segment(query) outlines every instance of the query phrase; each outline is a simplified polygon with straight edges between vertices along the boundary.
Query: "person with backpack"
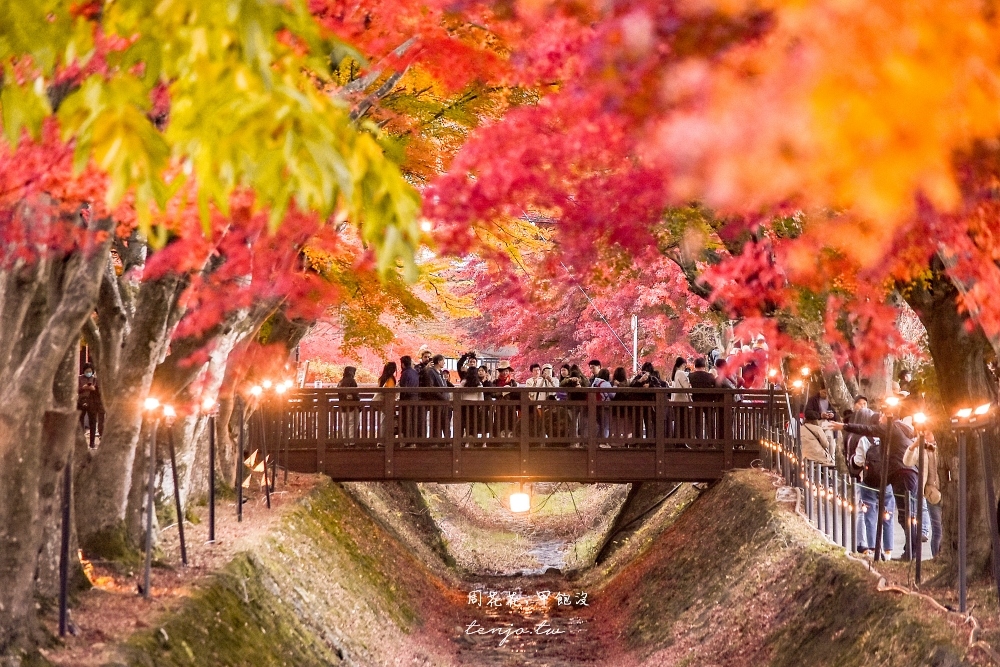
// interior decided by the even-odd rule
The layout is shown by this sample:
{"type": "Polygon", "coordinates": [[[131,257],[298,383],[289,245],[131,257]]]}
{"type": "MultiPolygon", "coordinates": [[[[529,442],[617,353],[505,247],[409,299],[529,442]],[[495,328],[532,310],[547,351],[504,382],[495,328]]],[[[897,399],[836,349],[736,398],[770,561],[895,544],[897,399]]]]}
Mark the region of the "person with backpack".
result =
{"type": "MultiPolygon", "coordinates": [[[[879,497],[879,488],[881,480],[882,443],[879,438],[860,434],[845,427],[844,431],[848,470],[859,483],[859,522],[857,550],[862,554],[874,556],[875,540],[877,529],[879,497]]],[[[890,483],[885,490],[885,500],[882,535],[882,551],[886,560],[890,560],[893,549],[894,537],[892,518],[896,511],[895,498],[890,483]]],[[[847,426],[878,426],[880,415],[867,408],[861,408],[852,415],[852,422],[847,426]]]]}

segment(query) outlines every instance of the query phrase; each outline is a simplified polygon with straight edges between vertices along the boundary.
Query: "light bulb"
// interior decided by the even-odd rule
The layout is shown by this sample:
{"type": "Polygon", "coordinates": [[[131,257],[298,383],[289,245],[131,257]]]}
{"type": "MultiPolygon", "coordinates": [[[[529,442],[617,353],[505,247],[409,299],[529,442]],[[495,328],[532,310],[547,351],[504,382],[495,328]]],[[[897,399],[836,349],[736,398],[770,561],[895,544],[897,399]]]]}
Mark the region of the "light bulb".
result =
{"type": "Polygon", "coordinates": [[[796,389],[801,389],[803,385],[803,381],[801,380],[795,380],[793,383],[793,387],[796,389]]]}
{"type": "Polygon", "coordinates": [[[155,410],[160,404],[158,400],[154,397],[147,397],[144,401],[144,409],[149,410],[155,410]]]}
{"type": "Polygon", "coordinates": [[[924,424],[927,420],[927,416],[922,412],[918,412],[913,415],[913,423],[920,425],[924,424]]]}
{"type": "Polygon", "coordinates": [[[273,383],[270,379],[265,379],[262,383],[262,388],[266,390],[271,388],[273,383]]]}
{"type": "Polygon", "coordinates": [[[176,416],[175,409],[170,405],[163,405],[163,412],[164,416],[168,418],[172,418],[176,416]]]}
{"type": "Polygon", "coordinates": [[[807,367],[803,367],[800,372],[801,372],[802,376],[805,377],[809,376],[811,372],[809,368],[807,367]]]}
{"type": "Polygon", "coordinates": [[[259,397],[260,396],[262,392],[262,388],[259,386],[253,386],[250,391],[251,395],[255,397],[259,397]]]}
{"type": "Polygon", "coordinates": [[[275,392],[280,395],[281,394],[285,393],[286,389],[286,387],[283,383],[275,386],[275,392]]]}
{"type": "Polygon", "coordinates": [[[522,513],[530,511],[530,497],[528,494],[521,492],[511,494],[510,499],[510,508],[513,513],[522,513]]]}
{"type": "Polygon", "coordinates": [[[892,408],[896,407],[899,403],[899,398],[895,396],[890,396],[885,399],[886,405],[892,408]]]}

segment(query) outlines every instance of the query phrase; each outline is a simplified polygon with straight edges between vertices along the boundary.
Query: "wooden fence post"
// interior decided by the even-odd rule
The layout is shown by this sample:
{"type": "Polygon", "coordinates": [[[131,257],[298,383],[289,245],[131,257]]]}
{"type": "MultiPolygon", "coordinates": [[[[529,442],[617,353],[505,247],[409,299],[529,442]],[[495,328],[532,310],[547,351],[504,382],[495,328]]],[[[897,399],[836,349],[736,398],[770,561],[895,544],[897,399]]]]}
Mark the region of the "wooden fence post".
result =
{"type": "Polygon", "coordinates": [[[728,470],[733,468],[734,455],[733,413],[733,392],[726,392],[724,395],[723,407],[722,436],[724,440],[724,464],[723,469],[728,470]]]}
{"type": "Polygon", "coordinates": [[[597,428],[596,409],[596,392],[587,392],[586,441],[588,453],[588,476],[592,477],[596,475],[597,436],[596,435],[597,428]]]}
{"type": "Polygon", "coordinates": [[[384,472],[386,478],[392,478],[394,474],[393,469],[393,461],[395,437],[397,425],[396,417],[397,405],[397,391],[387,391],[383,396],[383,402],[382,439],[385,457],[384,472]]]}

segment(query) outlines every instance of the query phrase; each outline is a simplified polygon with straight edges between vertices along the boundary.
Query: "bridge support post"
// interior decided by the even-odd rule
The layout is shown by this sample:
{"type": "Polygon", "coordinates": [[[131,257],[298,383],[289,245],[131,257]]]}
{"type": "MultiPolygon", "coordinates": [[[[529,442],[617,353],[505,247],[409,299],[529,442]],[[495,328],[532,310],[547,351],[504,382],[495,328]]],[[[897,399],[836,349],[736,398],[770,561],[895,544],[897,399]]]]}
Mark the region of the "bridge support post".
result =
{"type": "Polygon", "coordinates": [[[382,407],[383,405],[382,428],[381,437],[385,455],[384,470],[385,478],[392,479],[394,474],[393,467],[395,436],[397,425],[396,415],[397,409],[397,393],[394,391],[387,391],[383,396],[382,407]]]}
{"type": "Polygon", "coordinates": [[[529,398],[527,392],[521,391],[519,395],[520,415],[521,415],[519,433],[520,455],[520,474],[523,476],[527,475],[528,470],[529,448],[529,398]]]}
{"type": "Polygon", "coordinates": [[[663,478],[665,474],[664,455],[666,431],[670,421],[667,417],[667,408],[665,398],[666,395],[664,391],[658,390],[655,395],[655,417],[656,439],[656,478],[663,478]]]}
{"type": "Polygon", "coordinates": [[[317,420],[317,451],[316,466],[318,474],[325,472],[325,455],[330,423],[331,409],[329,398],[326,394],[320,394],[319,399],[320,403],[318,407],[317,420]]]}
{"type": "MultiPolygon", "coordinates": [[[[462,443],[462,420],[461,403],[457,392],[452,392],[452,476],[457,479],[460,474],[460,462],[462,443]]],[[[523,396],[527,395],[522,393],[523,396]]]]}
{"type": "Polygon", "coordinates": [[[588,476],[592,477],[596,476],[597,434],[596,402],[597,394],[594,392],[587,392],[587,399],[586,430],[586,441],[588,453],[588,476]]]}
{"type": "Polygon", "coordinates": [[[723,470],[729,470],[733,468],[734,452],[733,412],[734,406],[732,393],[728,392],[724,394],[723,407],[722,432],[724,447],[724,461],[723,470]]]}

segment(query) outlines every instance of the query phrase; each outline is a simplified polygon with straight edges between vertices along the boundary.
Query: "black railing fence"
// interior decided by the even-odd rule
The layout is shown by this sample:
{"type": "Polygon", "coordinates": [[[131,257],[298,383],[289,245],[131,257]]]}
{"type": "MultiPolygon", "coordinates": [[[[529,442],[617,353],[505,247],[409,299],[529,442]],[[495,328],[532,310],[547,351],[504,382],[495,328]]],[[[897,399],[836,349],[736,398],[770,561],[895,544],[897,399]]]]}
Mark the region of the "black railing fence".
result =
{"type": "MultiPolygon", "coordinates": [[[[839,471],[836,466],[802,458],[798,419],[791,418],[767,428],[761,443],[765,465],[782,477],[787,485],[802,490],[805,513],[809,521],[832,542],[853,552],[858,552],[860,548],[874,549],[875,544],[867,544],[872,539],[863,539],[859,532],[866,515],[879,512],[876,498],[880,489],[865,486],[848,473],[839,471]]],[[[921,512],[916,509],[916,500],[907,493],[892,493],[898,512],[904,512],[904,522],[914,527],[918,541],[924,525],[921,512]]],[[[886,512],[884,530],[893,530],[891,512],[886,512]]],[[[789,401],[783,408],[789,416],[792,412],[789,401]]],[[[887,538],[883,537],[883,545],[887,543],[887,538]]]]}

